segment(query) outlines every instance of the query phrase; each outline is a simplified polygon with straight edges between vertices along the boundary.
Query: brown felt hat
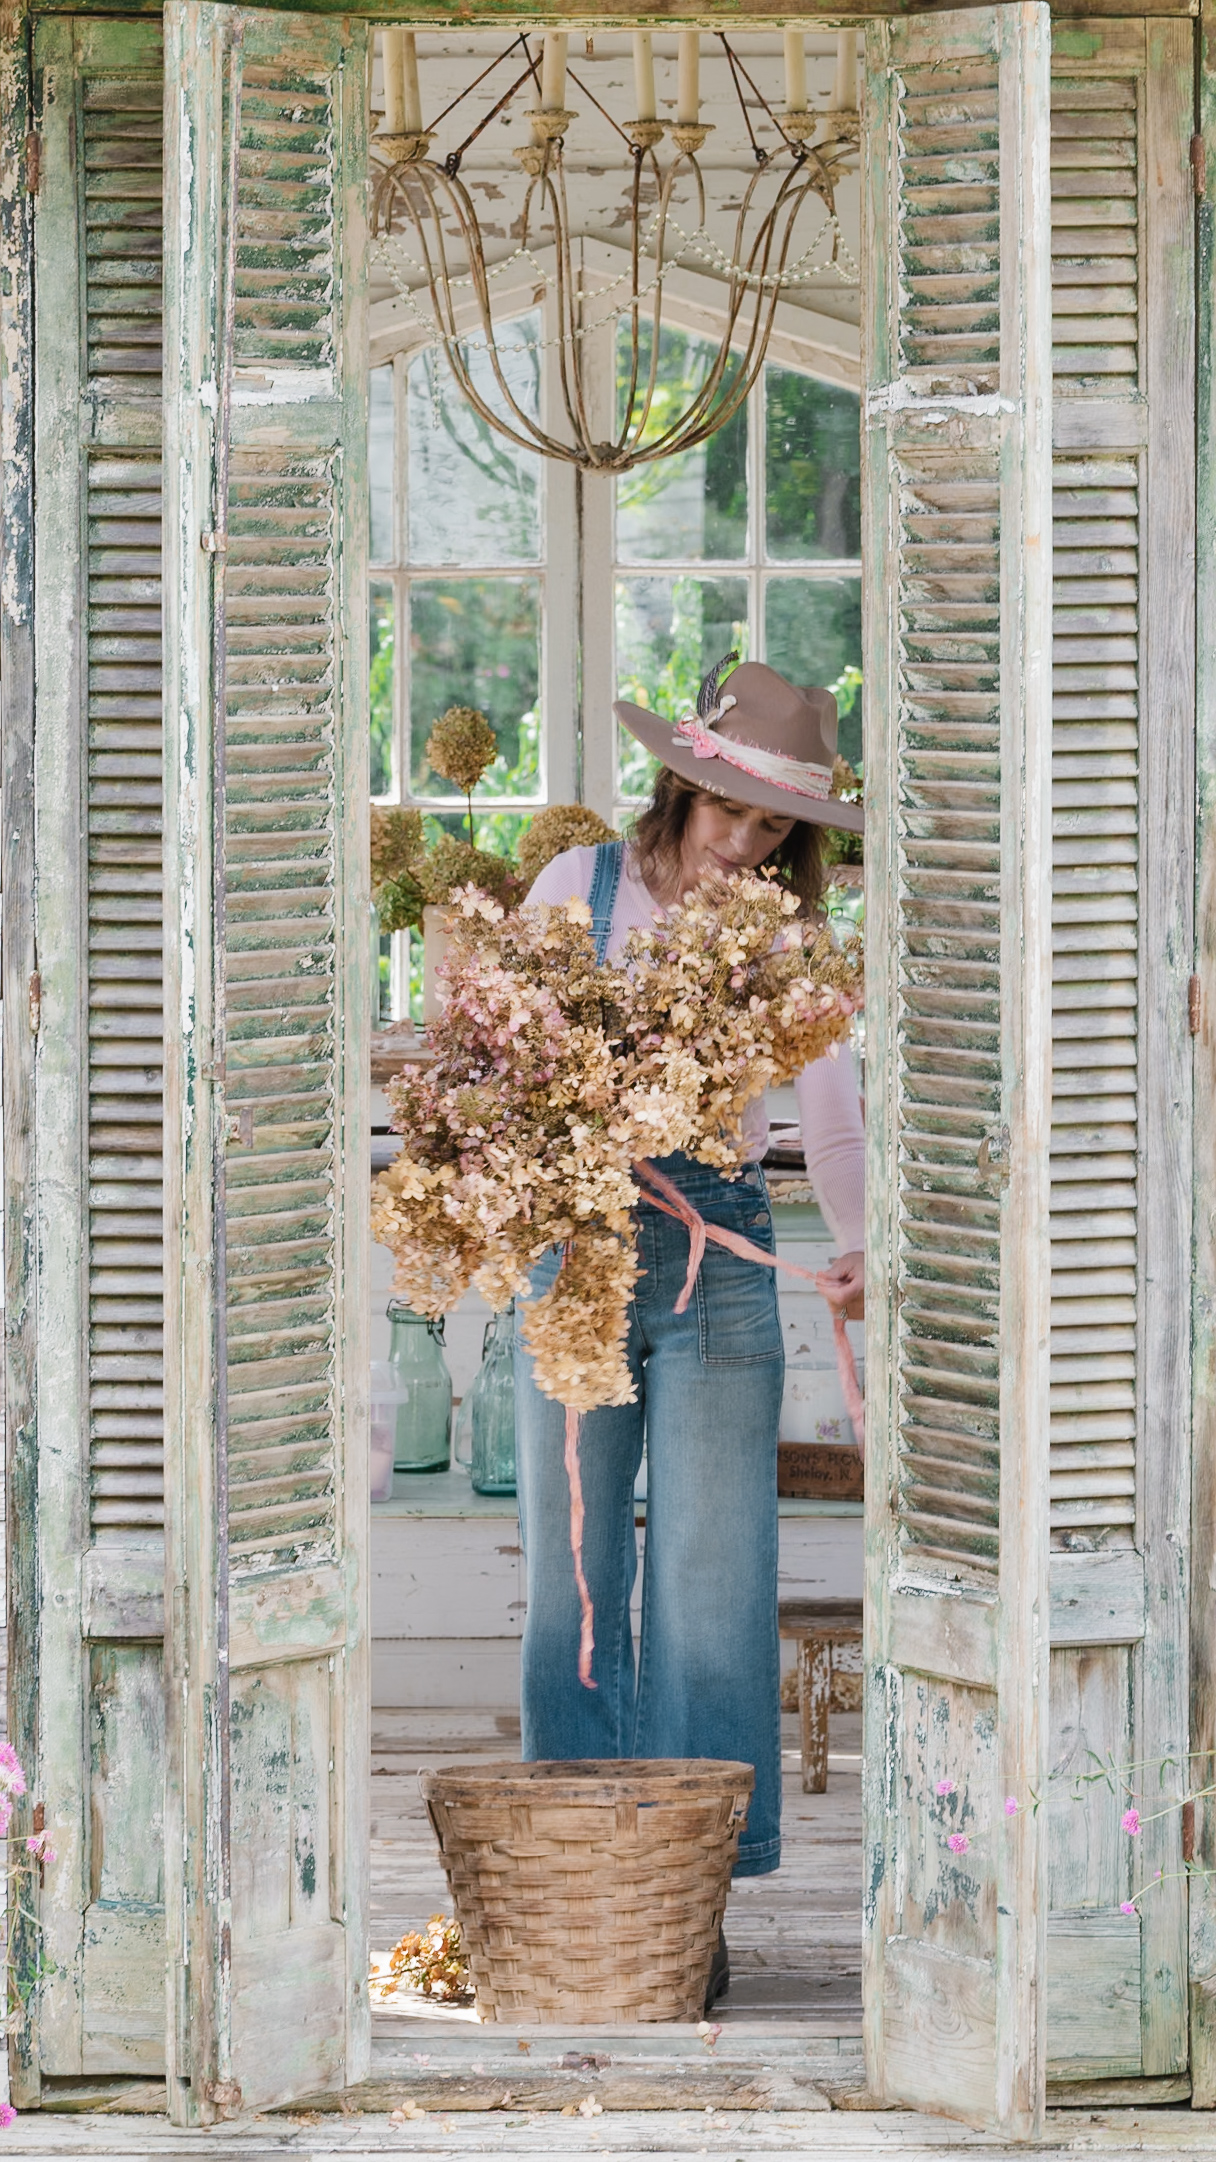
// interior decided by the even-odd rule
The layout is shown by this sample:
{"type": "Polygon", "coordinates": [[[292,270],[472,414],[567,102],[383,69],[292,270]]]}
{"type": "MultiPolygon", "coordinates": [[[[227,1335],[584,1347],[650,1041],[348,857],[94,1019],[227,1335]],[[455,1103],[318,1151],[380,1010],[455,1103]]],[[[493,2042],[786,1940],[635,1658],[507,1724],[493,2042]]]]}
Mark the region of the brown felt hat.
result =
{"type": "Polygon", "coordinates": [[[859,833],[864,830],[863,808],[831,794],[832,769],[836,758],[837,712],[835,696],[823,687],[799,688],[762,662],[742,662],[723,682],[724,661],[705,678],[695,711],[676,723],[626,700],[615,703],[614,714],[645,747],[684,780],[719,797],[774,811],[778,815],[859,833]]]}

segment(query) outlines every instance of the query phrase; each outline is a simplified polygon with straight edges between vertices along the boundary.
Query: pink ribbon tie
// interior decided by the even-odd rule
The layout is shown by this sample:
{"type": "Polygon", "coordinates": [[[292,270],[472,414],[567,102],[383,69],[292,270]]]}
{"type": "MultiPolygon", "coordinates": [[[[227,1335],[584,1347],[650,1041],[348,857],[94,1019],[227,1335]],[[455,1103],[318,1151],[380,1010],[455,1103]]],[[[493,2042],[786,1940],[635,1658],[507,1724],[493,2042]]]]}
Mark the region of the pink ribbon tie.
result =
{"type": "MultiPolygon", "coordinates": [[[[831,1307],[837,1369],[859,1456],[864,1457],[864,1403],[846,1323],[847,1290],[824,1273],[810,1270],[770,1253],[742,1235],[707,1222],[672,1181],[650,1161],[635,1161],[631,1167],[647,1202],[685,1225],[689,1233],[689,1260],[685,1281],[673,1311],[680,1315],[687,1310],[709,1241],[745,1258],[813,1283],[831,1307]]],[[[593,1689],[592,1662],[594,1646],[594,1612],[583,1564],[584,1507],[579,1459],[580,1414],[571,1407],[565,1407],[564,1457],[570,1496],[570,1540],[580,1609],[579,1678],[583,1686],[593,1689]]]]}
{"type": "Polygon", "coordinates": [[[648,1161],[634,1162],[632,1169],[648,1202],[687,1225],[690,1239],[689,1262],[685,1282],[674,1309],[677,1314],[686,1311],[709,1240],[741,1256],[813,1283],[832,1309],[835,1352],[838,1374],[859,1455],[864,1455],[864,1401],[858,1379],[852,1347],[848,1337],[844,1309],[849,1293],[825,1273],[808,1269],[766,1251],[742,1235],[706,1222],[677,1186],[648,1161]]]}

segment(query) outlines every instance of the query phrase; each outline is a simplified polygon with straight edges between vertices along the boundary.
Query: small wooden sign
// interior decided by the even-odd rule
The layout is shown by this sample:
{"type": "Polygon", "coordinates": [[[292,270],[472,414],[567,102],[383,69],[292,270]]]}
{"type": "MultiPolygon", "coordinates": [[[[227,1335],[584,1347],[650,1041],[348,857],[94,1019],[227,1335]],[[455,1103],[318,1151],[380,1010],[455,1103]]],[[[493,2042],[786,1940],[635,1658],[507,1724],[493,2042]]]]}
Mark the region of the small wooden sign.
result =
{"type": "Polygon", "coordinates": [[[833,1500],[862,1500],[864,1496],[863,1465],[853,1444],[783,1442],[778,1445],[778,1493],[780,1497],[833,1500]]]}

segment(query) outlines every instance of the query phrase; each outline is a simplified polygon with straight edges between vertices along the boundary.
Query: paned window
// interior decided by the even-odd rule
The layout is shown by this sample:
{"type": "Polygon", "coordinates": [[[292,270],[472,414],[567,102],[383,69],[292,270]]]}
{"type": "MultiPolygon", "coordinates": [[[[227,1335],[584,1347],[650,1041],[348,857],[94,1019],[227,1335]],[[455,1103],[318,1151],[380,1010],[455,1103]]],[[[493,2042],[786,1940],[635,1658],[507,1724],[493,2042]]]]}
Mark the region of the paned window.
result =
{"type": "MultiPolygon", "coordinates": [[[[487,714],[499,738],[499,755],[475,793],[479,812],[503,812],[482,844],[509,846],[520,817],[511,807],[545,801],[546,755],[542,663],[545,628],[545,520],[543,460],[497,433],[461,396],[439,354],[431,351],[371,371],[371,790],[376,799],[413,802],[455,826],[460,793],[427,764],[426,742],[435,719],[453,704],[475,705],[487,714]]],[[[508,327],[502,366],[512,394],[523,408],[537,411],[540,371],[539,316],[531,315],[508,327]]],[[[502,406],[487,355],[473,351],[470,358],[474,379],[487,401],[502,406]]]]}
{"type": "MultiPolygon", "coordinates": [[[[860,506],[859,403],[857,394],[788,368],[770,364],[744,407],[707,442],[672,458],[638,466],[616,481],[614,567],[615,676],[619,695],[678,720],[694,701],[702,676],[731,650],[768,662],[792,680],[834,688],[840,711],[840,748],[855,764],[860,762],[860,506]]],[[[704,377],[709,348],[692,334],[663,331],[657,395],[648,433],[655,440],[704,377]]],[[[646,797],[656,763],[626,730],[618,731],[614,796],[621,812],[646,797]]],[[[618,353],[618,383],[624,375],[624,345],[618,353]]]]}

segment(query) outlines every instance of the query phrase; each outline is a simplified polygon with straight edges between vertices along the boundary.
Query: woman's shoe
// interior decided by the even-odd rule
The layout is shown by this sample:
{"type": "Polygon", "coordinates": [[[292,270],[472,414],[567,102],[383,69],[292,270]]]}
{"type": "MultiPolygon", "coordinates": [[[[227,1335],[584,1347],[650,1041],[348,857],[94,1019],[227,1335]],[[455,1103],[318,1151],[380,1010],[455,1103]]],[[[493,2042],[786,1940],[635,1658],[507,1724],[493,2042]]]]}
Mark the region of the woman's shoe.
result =
{"type": "Polygon", "coordinates": [[[729,1953],[723,1929],[720,1929],[718,1942],[714,1953],[706,1990],[704,2016],[709,2017],[716,2002],[729,1991],[731,1975],[729,1953]]]}

